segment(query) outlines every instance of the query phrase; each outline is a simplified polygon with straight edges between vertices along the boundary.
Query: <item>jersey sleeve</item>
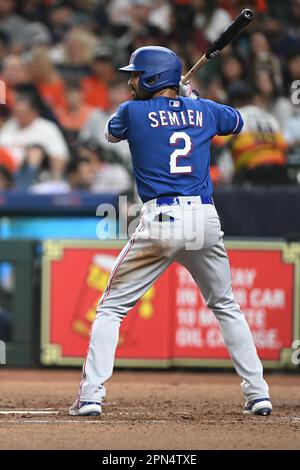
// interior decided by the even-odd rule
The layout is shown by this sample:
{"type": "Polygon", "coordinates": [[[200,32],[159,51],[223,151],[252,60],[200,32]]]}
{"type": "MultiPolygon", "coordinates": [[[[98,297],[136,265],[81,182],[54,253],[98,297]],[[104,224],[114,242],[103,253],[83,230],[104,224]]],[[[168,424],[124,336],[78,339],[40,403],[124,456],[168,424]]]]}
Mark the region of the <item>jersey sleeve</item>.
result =
{"type": "Polygon", "coordinates": [[[238,134],[242,129],[244,122],[241,115],[239,111],[229,106],[223,105],[209,100],[205,100],[208,107],[214,118],[216,126],[216,134],[222,136],[232,134],[238,134]]]}
{"type": "Polygon", "coordinates": [[[129,102],[126,102],[119,106],[116,112],[109,119],[106,125],[105,130],[105,136],[107,141],[115,143],[127,139],[127,134],[129,127],[129,102]]]}

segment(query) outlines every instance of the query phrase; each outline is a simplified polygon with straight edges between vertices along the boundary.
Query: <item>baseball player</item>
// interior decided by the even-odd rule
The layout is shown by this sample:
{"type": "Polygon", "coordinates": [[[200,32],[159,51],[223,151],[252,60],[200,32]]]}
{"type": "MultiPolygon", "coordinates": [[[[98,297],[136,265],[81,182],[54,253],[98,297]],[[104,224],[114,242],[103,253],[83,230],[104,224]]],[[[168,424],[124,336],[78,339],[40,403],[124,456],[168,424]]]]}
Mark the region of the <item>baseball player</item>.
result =
{"type": "MultiPolygon", "coordinates": [[[[235,109],[204,99],[178,96],[182,67],[178,56],[168,48],[147,46],[138,49],[132,54],[129,65],[119,70],[131,73],[128,83],[132,93],[132,100],[122,104],[108,122],[106,129],[106,137],[111,143],[127,139],[131,149],[133,168],[139,194],[143,202],[140,223],[135,232],[119,255],[113,268],[105,291],[99,302],[91,333],[90,343],[77,399],[69,411],[72,416],[84,415],[96,416],[101,414],[101,403],[105,393],[104,383],[111,377],[121,321],[140,298],[173,261],[179,262],[188,269],[201,291],[209,307],[214,313],[219,322],[225,342],[238,375],[243,379],[241,385],[246,402],[244,414],[269,415],[272,410],[267,382],[263,379],[262,366],[257,354],[248,324],[233,296],[229,263],[223,241],[220,221],[212,197],[213,190],[210,178],[210,141],[216,134],[223,135],[240,132],[243,125],[241,115],[235,109]]],[[[187,95],[187,87],[182,86],[183,92],[187,95]]]]}

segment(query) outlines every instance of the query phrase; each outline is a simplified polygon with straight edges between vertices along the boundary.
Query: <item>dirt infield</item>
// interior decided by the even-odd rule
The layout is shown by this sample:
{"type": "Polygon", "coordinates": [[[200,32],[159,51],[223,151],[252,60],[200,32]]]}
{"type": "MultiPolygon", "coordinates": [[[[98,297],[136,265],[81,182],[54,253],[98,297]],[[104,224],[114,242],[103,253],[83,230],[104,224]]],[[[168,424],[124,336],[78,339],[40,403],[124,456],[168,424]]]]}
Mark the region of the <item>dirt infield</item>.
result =
{"type": "Polygon", "coordinates": [[[101,418],[77,417],[73,418],[67,415],[68,406],[74,401],[80,376],[79,371],[46,371],[24,371],[1,369],[0,374],[0,449],[180,449],[184,450],[197,449],[300,449],[300,376],[290,375],[274,375],[267,376],[271,389],[274,412],[270,417],[245,416],[241,414],[242,398],[239,385],[240,379],[233,373],[218,374],[193,372],[133,372],[117,371],[107,385],[107,398],[101,418]],[[35,414],[39,410],[45,414],[35,414]]]}

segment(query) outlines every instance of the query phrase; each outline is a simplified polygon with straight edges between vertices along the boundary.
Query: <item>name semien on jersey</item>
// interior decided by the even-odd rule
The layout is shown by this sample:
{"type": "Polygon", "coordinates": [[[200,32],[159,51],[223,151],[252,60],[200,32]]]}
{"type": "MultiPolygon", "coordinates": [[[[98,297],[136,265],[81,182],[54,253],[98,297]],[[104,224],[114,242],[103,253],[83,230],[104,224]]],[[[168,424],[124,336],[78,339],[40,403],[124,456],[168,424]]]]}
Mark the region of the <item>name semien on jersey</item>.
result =
{"type": "Polygon", "coordinates": [[[133,171],[137,184],[138,192],[143,202],[148,201],[160,196],[175,194],[181,196],[197,196],[210,197],[213,192],[209,169],[211,139],[216,135],[226,135],[240,132],[244,122],[239,112],[232,108],[212,101],[200,98],[194,100],[183,97],[170,98],[165,96],[160,96],[147,100],[133,100],[123,103],[109,121],[107,128],[107,136],[113,142],[127,138],[132,156],[133,171]]]}
{"type": "Polygon", "coordinates": [[[156,128],[163,126],[172,126],[176,127],[181,126],[189,126],[202,127],[203,123],[203,113],[200,111],[192,109],[186,109],[188,110],[178,111],[159,110],[158,112],[152,112],[148,113],[148,117],[151,122],[151,127],[156,128]]]}

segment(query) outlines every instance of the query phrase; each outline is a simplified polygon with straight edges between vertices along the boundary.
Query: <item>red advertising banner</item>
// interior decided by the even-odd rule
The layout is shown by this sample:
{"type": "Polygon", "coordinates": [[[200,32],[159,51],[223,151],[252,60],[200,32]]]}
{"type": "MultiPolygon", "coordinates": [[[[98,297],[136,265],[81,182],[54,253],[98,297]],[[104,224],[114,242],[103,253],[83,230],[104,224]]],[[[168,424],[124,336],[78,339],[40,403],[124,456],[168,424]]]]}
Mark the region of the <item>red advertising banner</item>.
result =
{"type": "MultiPolygon", "coordinates": [[[[237,250],[229,250],[233,288],[235,297],[247,319],[260,357],[264,360],[280,360],[280,354],[282,349],[291,347],[293,341],[294,287],[294,265],[285,263],[282,259],[282,253],[278,250],[237,250]]],[[[186,269],[177,264],[175,271],[175,307],[175,324],[173,357],[178,358],[213,359],[229,359],[218,323],[213,313],[208,308],[196,284],[186,269]]]]}
{"type": "MultiPolygon", "coordinates": [[[[206,366],[231,365],[218,323],[213,313],[208,309],[198,288],[188,271],[178,264],[173,264],[140,300],[122,324],[117,352],[118,365],[153,365],[165,367],[169,365],[206,366]]],[[[98,242],[93,244],[89,241],[46,241],[44,245],[42,305],[42,364],[80,365],[84,359],[87,349],[90,328],[95,316],[97,303],[104,291],[114,262],[122,246],[120,243],[110,244],[98,242]]],[[[251,242],[229,242],[227,246],[230,259],[234,294],[250,326],[260,358],[271,367],[281,367],[283,353],[291,349],[292,342],[299,337],[299,304],[300,246],[281,243],[251,242]]]]}
{"type": "MultiPolygon", "coordinates": [[[[100,245],[91,248],[89,242],[82,243],[74,242],[49,242],[45,244],[46,259],[44,263],[44,274],[45,280],[43,292],[43,309],[44,313],[42,333],[43,347],[42,362],[46,364],[54,363],[65,364],[74,364],[81,363],[87,351],[90,328],[95,317],[97,304],[106,287],[109,275],[122,245],[117,248],[100,245]]],[[[170,291],[168,273],[165,273],[144,295],[123,321],[120,329],[119,342],[116,355],[116,359],[155,360],[159,366],[159,361],[167,361],[170,357],[170,317],[169,295],[161,295],[170,291]]]]}

